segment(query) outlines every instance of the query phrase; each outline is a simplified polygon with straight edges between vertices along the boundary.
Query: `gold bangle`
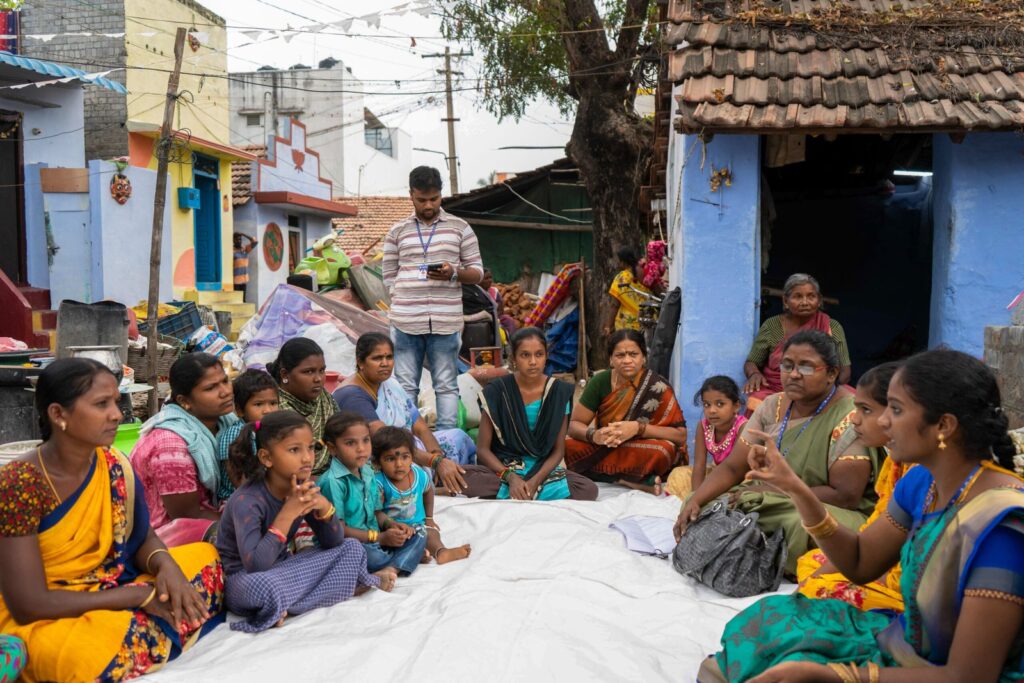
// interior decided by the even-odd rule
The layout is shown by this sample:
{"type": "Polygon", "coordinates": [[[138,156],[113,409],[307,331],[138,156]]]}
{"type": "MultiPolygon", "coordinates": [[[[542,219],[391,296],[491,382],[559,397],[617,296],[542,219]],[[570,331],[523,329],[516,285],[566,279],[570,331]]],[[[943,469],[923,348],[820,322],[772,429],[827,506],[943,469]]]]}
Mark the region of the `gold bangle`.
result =
{"type": "Polygon", "coordinates": [[[157,593],[157,589],[154,587],[151,591],[147,598],[139,605],[137,609],[144,609],[155,597],[157,593]]]}
{"type": "Polygon", "coordinates": [[[154,556],[160,553],[166,553],[170,555],[169,551],[165,548],[158,548],[150,553],[147,557],[145,563],[146,569],[149,574],[155,574],[151,568],[151,561],[154,556]]]}
{"type": "Polygon", "coordinates": [[[367,531],[368,537],[368,542],[372,543],[377,542],[379,536],[379,532],[375,530],[370,529],[367,531]]]}
{"type": "Polygon", "coordinates": [[[831,537],[838,531],[839,525],[831,513],[827,509],[825,517],[821,522],[811,526],[801,523],[801,525],[807,534],[817,539],[826,539],[831,537]]]}
{"type": "Polygon", "coordinates": [[[319,521],[326,521],[332,517],[336,512],[336,507],[332,503],[327,512],[320,516],[315,514],[315,518],[319,521]]]}
{"type": "Polygon", "coordinates": [[[880,677],[880,669],[877,663],[872,662],[868,662],[867,666],[869,678],[869,683],[879,683],[880,677]]]}
{"type": "Polygon", "coordinates": [[[827,666],[840,678],[841,683],[860,683],[859,677],[856,673],[856,667],[852,664],[830,663],[827,666]]]}

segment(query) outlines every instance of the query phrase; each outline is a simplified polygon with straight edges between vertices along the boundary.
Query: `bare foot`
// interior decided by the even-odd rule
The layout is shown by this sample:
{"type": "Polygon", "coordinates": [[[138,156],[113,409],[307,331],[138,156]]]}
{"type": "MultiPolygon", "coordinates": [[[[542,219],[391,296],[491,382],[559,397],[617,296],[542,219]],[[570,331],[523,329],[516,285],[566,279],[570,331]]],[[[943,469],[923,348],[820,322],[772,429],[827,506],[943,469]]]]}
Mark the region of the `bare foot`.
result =
{"type": "Polygon", "coordinates": [[[425,549],[420,561],[421,564],[429,564],[433,559],[433,557],[429,550],[425,549]]]}
{"type": "Polygon", "coordinates": [[[285,611],[281,617],[276,623],[274,626],[276,628],[282,627],[283,626],[288,615],[287,611],[285,611]]]}
{"type": "Polygon", "coordinates": [[[465,559],[469,557],[471,552],[471,547],[468,543],[456,548],[442,548],[436,551],[437,562],[439,565],[454,561],[465,559]]]}
{"type": "Polygon", "coordinates": [[[379,588],[386,592],[391,592],[395,585],[397,577],[397,571],[392,567],[387,567],[374,573],[380,580],[379,588]]]}
{"type": "Polygon", "coordinates": [[[642,491],[654,495],[659,496],[663,495],[664,489],[664,485],[660,477],[656,477],[653,485],[649,485],[620,479],[616,483],[631,489],[642,491]]]}

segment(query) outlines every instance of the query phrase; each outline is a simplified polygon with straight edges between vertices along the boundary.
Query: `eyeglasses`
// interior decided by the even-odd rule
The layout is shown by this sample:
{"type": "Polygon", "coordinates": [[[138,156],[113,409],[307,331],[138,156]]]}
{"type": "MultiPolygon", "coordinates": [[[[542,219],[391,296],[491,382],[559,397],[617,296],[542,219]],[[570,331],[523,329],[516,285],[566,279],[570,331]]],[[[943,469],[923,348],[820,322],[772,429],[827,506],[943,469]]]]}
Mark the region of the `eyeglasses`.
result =
{"type": "Polygon", "coordinates": [[[791,373],[795,370],[801,375],[806,377],[814,374],[819,371],[829,367],[825,365],[817,366],[806,364],[795,364],[790,361],[782,361],[780,364],[780,371],[787,374],[791,373]]]}

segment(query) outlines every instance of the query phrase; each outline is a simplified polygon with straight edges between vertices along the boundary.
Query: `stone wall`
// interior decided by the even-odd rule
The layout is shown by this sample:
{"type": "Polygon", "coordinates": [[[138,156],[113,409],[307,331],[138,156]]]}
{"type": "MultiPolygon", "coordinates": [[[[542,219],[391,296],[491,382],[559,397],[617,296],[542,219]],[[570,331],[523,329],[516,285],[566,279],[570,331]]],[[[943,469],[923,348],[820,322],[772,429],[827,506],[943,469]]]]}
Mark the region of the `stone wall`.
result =
{"type": "Polygon", "coordinates": [[[1000,388],[1004,410],[1008,416],[1011,429],[1024,427],[1024,326],[1015,325],[1011,326],[991,326],[985,328],[984,341],[984,360],[996,374],[1000,388]]]}
{"type": "MultiPolygon", "coordinates": [[[[26,0],[21,13],[21,30],[23,35],[85,32],[106,33],[124,33],[126,24],[123,0],[91,0],[87,3],[71,3],[52,0],[26,0]]],[[[48,41],[27,38],[22,40],[21,53],[26,56],[55,62],[92,73],[109,69],[122,69],[109,74],[105,77],[125,84],[126,36],[116,37],[94,36],[60,36],[48,41]]],[[[109,158],[128,155],[128,137],[125,125],[127,118],[127,96],[100,87],[86,86],[84,95],[86,159],[109,158]]]]}

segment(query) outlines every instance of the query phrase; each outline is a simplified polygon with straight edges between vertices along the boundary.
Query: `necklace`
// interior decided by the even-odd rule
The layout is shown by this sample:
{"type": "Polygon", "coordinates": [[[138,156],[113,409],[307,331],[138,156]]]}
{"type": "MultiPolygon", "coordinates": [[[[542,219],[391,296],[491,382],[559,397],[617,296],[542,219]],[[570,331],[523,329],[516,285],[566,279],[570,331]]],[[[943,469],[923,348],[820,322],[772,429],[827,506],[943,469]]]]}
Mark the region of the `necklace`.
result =
{"type": "Polygon", "coordinates": [[[41,451],[41,447],[37,447],[37,458],[40,464],[43,473],[54,495],[58,502],[58,505],[64,502],[58,493],[49,475],[44,462],[41,451]]]}
{"type": "MultiPolygon", "coordinates": [[[[944,513],[954,505],[959,504],[966,496],[982,472],[982,467],[979,463],[963,481],[957,491],[950,499],[942,511],[944,513]]],[[[922,511],[922,519],[933,507],[937,493],[937,488],[936,484],[933,480],[928,490],[922,511]]]]}
{"type": "Polygon", "coordinates": [[[365,379],[361,373],[361,371],[357,371],[356,375],[357,379],[364,387],[370,395],[377,399],[378,397],[378,392],[373,389],[369,382],[365,379]]]}
{"type": "MultiPolygon", "coordinates": [[[[833,385],[832,389],[810,417],[804,424],[793,441],[790,446],[781,452],[782,456],[786,457],[796,442],[813,421],[823,410],[836,393],[837,386],[833,385]]],[[[781,426],[780,431],[776,440],[776,445],[781,451],[781,444],[791,416],[793,406],[792,402],[787,410],[781,426]]]]}
{"type": "Polygon", "coordinates": [[[719,456],[730,450],[733,445],[740,426],[745,421],[739,416],[735,416],[731,427],[721,442],[716,443],[714,439],[715,435],[715,430],[706,419],[702,420],[706,448],[707,452],[715,456],[719,456]]]}

